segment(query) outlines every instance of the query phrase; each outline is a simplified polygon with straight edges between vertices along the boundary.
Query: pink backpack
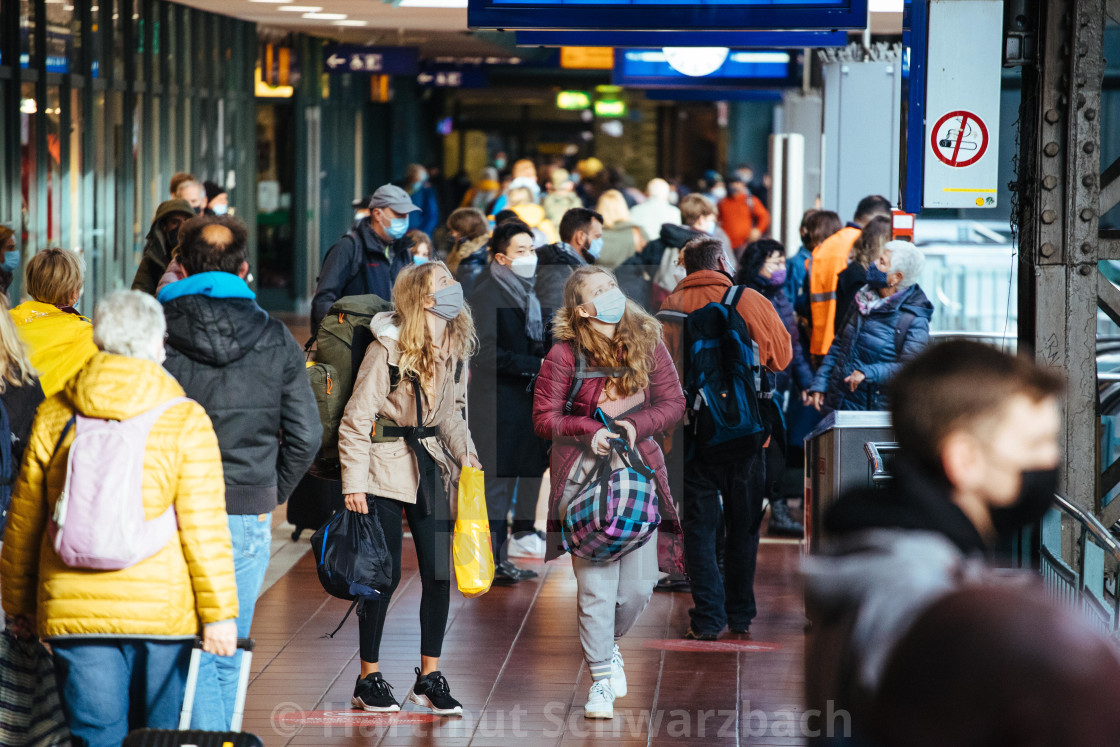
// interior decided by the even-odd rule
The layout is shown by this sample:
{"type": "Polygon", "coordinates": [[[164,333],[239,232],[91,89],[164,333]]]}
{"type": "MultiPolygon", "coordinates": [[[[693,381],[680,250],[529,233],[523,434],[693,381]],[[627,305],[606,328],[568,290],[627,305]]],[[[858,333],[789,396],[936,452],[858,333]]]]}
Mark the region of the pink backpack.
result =
{"type": "Polygon", "coordinates": [[[143,505],[143,469],[147,438],[153,425],[169,408],[191,400],[180,396],[132,418],[120,421],[91,418],[75,413],[60,436],[59,447],[71,426],[76,423],[74,439],[69,450],[65,483],[48,526],[48,535],[60,559],[70,567],[100,570],[121,570],[147,559],[166,546],[179,529],[173,505],[155,519],[146,520],[143,505]]]}

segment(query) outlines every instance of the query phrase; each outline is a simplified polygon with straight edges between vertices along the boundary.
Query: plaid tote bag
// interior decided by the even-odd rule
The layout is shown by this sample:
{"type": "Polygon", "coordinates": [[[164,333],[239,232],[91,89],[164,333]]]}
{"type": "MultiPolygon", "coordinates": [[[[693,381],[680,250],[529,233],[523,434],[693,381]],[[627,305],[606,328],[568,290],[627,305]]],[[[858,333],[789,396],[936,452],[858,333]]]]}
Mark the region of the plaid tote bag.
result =
{"type": "Polygon", "coordinates": [[[567,507],[562,522],[562,539],[564,549],[579,557],[596,561],[615,560],[640,547],[651,538],[660,522],[654,472],[645,465],[636,454],[613,443],[611,452],[599,459],[567,507]],[[611,470],[612,456],[617,453],[625,466],[611,470]]]}
{"type": "Polygon", "coordinates": [[[54,747],[71,743],[69,730],[61,707],[51,655],[38,640],[18,640],[10,631],[5,630],[0,633],[0,745],[7,747],[54,747]]]}

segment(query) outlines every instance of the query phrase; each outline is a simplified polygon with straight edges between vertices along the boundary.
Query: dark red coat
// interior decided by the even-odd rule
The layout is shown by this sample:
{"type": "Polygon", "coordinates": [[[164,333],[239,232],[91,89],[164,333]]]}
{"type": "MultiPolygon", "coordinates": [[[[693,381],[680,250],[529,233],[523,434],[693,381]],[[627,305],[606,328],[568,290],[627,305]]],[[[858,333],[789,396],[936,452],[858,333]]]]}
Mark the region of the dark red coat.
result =
{"type": "MultiPolygon", "coordinates": [[[[553,442],[550,456],[551,484],[547,525],[548,534],[546,560],[558,557],[564,552],[560,543],[560,516],[558,504],[567,478],[580,456],[589,448],[594,435],[602,426],[593,416],[606,383],[606,378],[586,378],[574,402],[571,415],[564,415],[564,406],[572,386],[576,360],[571,342],[561,342],[554,345],[544,360],[535,385],[533,421],[537,435],[553,442]]],[[[650,385],[647,389],[645,401],[639,410],[625,418],[635,425],[639,453],[648,466],[655,470],[663,537],[680,534],[680,522],[670,493],[664,456],[654,437],[671,430],[683,418],[685,399],[674,364],[665,345],[659,342],[654,354],[650,385]]],[[[678,550],[680,543],[659,539],[659,546],[663,549],[673,546],[678,549],[660,553],[661,565],[663,570],[683,570],[683,561],[678,550]]]]}

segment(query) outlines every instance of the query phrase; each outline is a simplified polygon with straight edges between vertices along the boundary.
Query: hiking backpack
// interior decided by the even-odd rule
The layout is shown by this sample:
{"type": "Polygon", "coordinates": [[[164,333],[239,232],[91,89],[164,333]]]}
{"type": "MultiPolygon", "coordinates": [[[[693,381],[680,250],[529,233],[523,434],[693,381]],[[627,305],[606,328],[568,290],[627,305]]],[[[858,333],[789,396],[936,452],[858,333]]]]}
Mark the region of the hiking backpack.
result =
{"type": "Polygon", "coordinates": [[[742,454],[757,451],[768,437],[768,430],[760,414],[759,399],[773,395],[764,389],[768,383],[762,375],[758,349],[737,309],[745,287],[736,286],[729,289],[722,302],[713,302],[688,314],[665,309],[657,315],[663,320],[682,323],[683,386],[686,398],[686,432],[690,437],[690,452],[699,446],[708,456],[714,453],[742,454]]]}
{"type": "Polygon", "coordinates": [[[70,429],[74,427],[75,435],[68,454],[64,487],[56,502],[48,527],[48,536],[56,553],[67,566],[99,570],[118,570],[130,567],[156,554],[174,537],[179,529],[173,504],[152,520],[146,520],[143,502],[143,474],[147,439],[153,425],[169,408],[191,400],[177,397],[129,419],[120,421],[92,418],[76,413],[66,424],[55,447],[56,454],[70,429]]]}
{"type": "Polygon", "coordinates": [[[339,468],[338,431],[345,406],[353,390],[354,382],[368,346],[374,338],[369,324],[375,315],[392,309],[391,304],[375,295],[346,296],[335,302],[321,322],[316,335],[306,343],[305,349],[310,355],[312,344],[316,346],[315,362],[308,366],[308,374],[318,408],[322,430],[322,443],[313,471],[320,476],[337,478],[339,468]]]}

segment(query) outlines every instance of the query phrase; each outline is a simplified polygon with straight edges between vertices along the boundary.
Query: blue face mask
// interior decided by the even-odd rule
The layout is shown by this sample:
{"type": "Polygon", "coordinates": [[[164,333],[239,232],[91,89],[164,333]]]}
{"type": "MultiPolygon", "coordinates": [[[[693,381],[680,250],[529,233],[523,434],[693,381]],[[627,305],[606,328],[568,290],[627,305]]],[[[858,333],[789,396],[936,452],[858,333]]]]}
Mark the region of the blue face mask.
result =
{"type": "Polygon", "coordinates": [[[17,250],[12,250],[5,253],[4,261],[1,265],[6,272],[13,272],[18,267],[20,258],[20,252],[17,250]]]}
{"type": "Polygon", "coordinates": [[[593,303],[596,311],[595,318],[605,323],[616,324],[622,320],[626,307],[626,297],[619,288],[613,287],[593,299],[593,303]]]}
{"type": "Polygon", "coordinates": [[[407,233],[409,225],[409,221],[408,217],[390,219],[390,225],[386,228],[386,232],[390,238],[395,240],[401,238],[407,233]]]}
{"type": "Polygon", "coordinates": [[[601,254],[603,247],[603,238],[599,236],[599,238],[592,240],[587,250],[587,254],[591,256],[594,259],[598,259],[601,254]]]}
{"type": "Polygon", "coordinates": [[[889,287],[888,275],[876,265],[872,263],[867,272],[866,279],[866,283],[868,287],[874,290],[880,290],[889,287]]]}
{"type": "Polygon", "coordinates": [[[414,264],[419,265],[426,263],[429,261],[427,257],[419,255],[413,255],[412,259],[413,259],[414,264]]]}

